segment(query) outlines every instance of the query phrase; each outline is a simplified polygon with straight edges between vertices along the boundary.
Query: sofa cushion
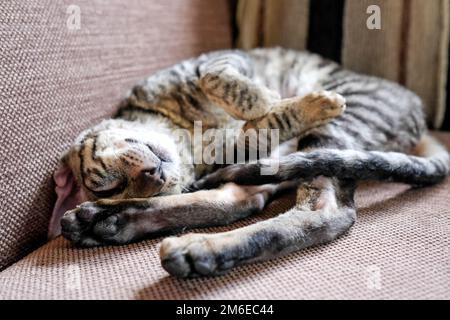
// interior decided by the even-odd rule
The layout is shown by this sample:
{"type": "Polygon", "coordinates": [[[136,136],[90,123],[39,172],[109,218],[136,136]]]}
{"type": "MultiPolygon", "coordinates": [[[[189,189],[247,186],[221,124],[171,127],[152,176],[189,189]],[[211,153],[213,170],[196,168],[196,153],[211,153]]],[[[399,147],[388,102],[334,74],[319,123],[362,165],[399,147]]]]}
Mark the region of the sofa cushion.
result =
{"type": "Polygon", "coordinates": [[[51,176],[60,155],[80,132],[113,112],[119,100],[135,82],[158,69],[202,52],[231,46],[230,18],[227,0],[206,1],[198,0],[185,1],[173,0],[112,0],[107,2],[86,0],[76,1],[77,7],[71,6],[72,1],[14,0],[3,2],[0,12],[0,22],[2,30],[0,34],[0,129],[0,270],[46,241],[46,231],[54,200],[51,176]]]}
{"type": "MultiPolygon", "coordinates": [[[[120,247],[107,247],[88,249],[76,249],[66,240],[58,238],[39,249],[0,274],[0,299],[14,298],[31,299],[336,299],[450,299],[450,196],[450,178],[436,186],[420,189],[411,189],[406,185],[381,183],[365,183],[357,191],[358,221],[349,233],[332,243],[305,250],[271,261],[240,267],[221,277],[182,280],[171,277],[161,268],[158,256],[160,238],[120,247]]],[[[272,216],[289,208],[295,198],[291,195],[273,202],[263,214],[236,223],[228,227],[210,228],[206,232],[219,232],[246,225],[272,216]]],[[[450,149],[450,135],[442,135],[438,136],[450,149]]]]}

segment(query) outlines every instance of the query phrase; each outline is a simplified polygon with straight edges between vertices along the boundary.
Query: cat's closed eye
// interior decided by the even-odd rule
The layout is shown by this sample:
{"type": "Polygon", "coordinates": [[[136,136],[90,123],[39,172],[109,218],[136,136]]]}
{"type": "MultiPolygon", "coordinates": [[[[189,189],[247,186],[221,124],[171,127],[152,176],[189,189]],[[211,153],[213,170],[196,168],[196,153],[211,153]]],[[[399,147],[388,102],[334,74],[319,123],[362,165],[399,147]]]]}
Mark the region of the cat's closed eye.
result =
{"type": "Polygon", "coordinates": [[[127,187],[128,183],[126,179],[122,179],[104,189],[100,190],[89,190],[98,198],[108,198],[119,194],[123,192],[126,188],[127,187]]]}
{"type": "Polygon", "coordinates": [[[149,144],[146,144],[146,145],[150,151],[158,157],[161,161],[166,162],[171,162],[172,160],[168,154],[162,150],[156,147],[149,144]]]}

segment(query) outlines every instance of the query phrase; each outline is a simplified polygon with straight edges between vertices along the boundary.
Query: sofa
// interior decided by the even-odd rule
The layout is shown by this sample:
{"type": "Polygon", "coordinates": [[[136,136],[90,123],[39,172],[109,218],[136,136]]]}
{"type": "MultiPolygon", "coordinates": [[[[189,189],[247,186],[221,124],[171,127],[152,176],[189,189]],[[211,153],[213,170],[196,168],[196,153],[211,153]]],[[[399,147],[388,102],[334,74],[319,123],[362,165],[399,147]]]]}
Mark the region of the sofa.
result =
{"type": "MultiPolygon", "coordinates": [[[[291,254],[276,260],[243,266],[219,277],[182,280],[169,276],[160,265],[158,250],[161,237],[125,246],[79,249],[61,237],[47,242],[47,228],[55,198],[52,174],[62,153],[82,130],[113,114],[121,98],[135,82],[155,71],[182,59],[211,50],[232,47],[232,1],[178,0],[126,1],[11,0],[3,3],[0,12],[0,114],[0,299],[450,299],[450,178],[436,186],[418,189],[399,184],[377,183],[362,183],[357,191],[358,221],[350,231],[335,242],[291,254]]],[[[279,214],[292,206],[295,195],[289,194],[272,202],[264,212],[228,226],[205,229],[201,232],[218,232],[240,227],[279,214]]],[[[450,134],[435,133],[438,139],[450,148],[450,134]]]]}

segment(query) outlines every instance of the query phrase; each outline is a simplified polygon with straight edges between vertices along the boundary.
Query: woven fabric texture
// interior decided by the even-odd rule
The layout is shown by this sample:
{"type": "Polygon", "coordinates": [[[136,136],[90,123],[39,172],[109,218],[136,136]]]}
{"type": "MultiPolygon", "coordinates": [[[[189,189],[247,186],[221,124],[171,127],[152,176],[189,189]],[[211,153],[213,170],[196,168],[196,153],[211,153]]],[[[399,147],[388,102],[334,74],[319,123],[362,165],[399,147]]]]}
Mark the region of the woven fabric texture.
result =
{"type": "Polygon", "coordinates": [[[386,0],[349,0],[346,5],[344,26],[343,57],[342,63],[350,69],[382,77],[401,83],[418,94],[424,101],[429,122],[436,128],[440,127],[443,121],[446,107],[446,84],[447,78],[450,20],[450,1],[446,0],[425,1],[415,0],[390,1],[386,0]],[[364,14],[371,5],[376,5],[380,10],[381,30],[369,30],[365,25],[370,14],[364,14]]]}
{"type": "Polygon", "coordinates": [[[54,199],[51,175],[62,152],[81,131],[112,113],[120,99],[135,82],[160,68],[205,51],[229,47],[231,43],[230,17],[227,0],[212,1],[192,0],[188,1],[168,0],[141,1],[137,0],[94,0],[60,1],[50,0],[2,1],[0,13],[0,232],[0,270],[21,257],[44,242],[49,218],[54,199]]]}
{"type": "MultiPolygon", "coordinates": [[[[414,189],[398,184],[365,184],[358,189],[357,202],[359,209],[358,221],[349,233],[330,244],[308,249],[271,261],[239,267],[226,275],[213,278],[182,280],[171,277],[161,268],[158,256],[160,238],[121,247],[106,247],[90,249],[76,249],[64,239],[58,238],[34,252],[0,274],[0,299],[235,299],[450,299],[450,293],[450,177],[442,184],[428,188],[414,189]]],[[[294,200],[291,195],[272,203],[264,213],[226,227],[205,229],[209,232],[219,232],[246,225],[287,210],[294,200]]],[[[450,148],[450,135],[440,135],[440,139],[450,148]]]]}

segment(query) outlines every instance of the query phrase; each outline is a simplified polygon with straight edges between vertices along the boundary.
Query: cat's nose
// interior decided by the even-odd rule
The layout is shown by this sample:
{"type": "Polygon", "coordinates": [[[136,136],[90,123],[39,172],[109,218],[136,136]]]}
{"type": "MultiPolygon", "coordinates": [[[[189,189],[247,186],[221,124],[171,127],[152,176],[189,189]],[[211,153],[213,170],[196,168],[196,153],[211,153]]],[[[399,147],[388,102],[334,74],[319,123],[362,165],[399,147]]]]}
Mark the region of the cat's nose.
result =
{"type": "Polygon", "coordinates": [[[156,179],[160,179],[161,177],[161,172],[160,167],[154,167],[150,168],[142,169],[140,175],[142,179],[151,179],[149,180],[156,179]]]}
{"type": "Polygon", "coordinates": [[[164,182],[162,178],[162,172],[160,167],[153,167],[149,168],[146,168],[142,170],[141,171],[138,178],[139,182],[143,188],[147,187],[150,185],[154,185],[159,186],[163,184],[164,182]]]}
{"type": "Polygon", "coordinates": [[[151,168],[144,169],[141,171],[141,175],[143,175],[145,177],[152,177],[158,174],[158,167],[153,167],[151,168]]]}

